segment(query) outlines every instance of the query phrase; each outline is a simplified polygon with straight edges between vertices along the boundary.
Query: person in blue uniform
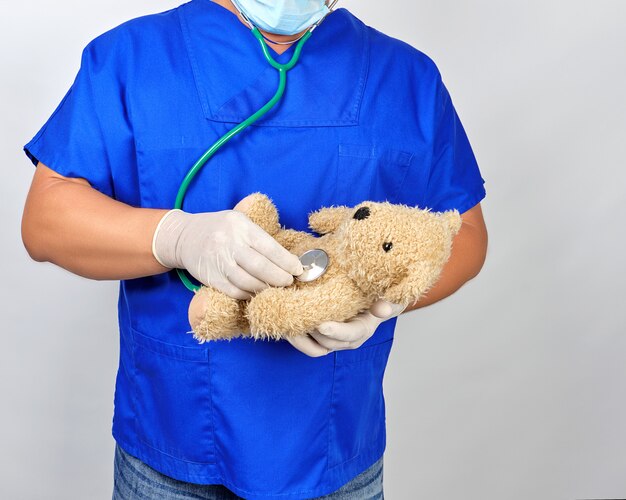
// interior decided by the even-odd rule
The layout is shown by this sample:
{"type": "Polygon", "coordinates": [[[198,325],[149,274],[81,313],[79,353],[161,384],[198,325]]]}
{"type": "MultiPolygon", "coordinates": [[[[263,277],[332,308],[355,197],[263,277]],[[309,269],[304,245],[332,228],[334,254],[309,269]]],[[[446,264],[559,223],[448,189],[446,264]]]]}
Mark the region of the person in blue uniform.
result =
{"type": "Polygon", "coordinates": [[[36,167],[23,216],[23,243],[33,259],[54,263],[83,277],[120,281],[118,309],[120,344],[112,433],[116,443],[114,498],[245,498],[249,499],[382,498],[382,461],[386,443],[385,406],[382,384],[398,316],[446,298],[479,273],[486,257],[487,235],[480,204],[485,195],[484,182],[464,129],[436,64],[424,53],[365,24],[343,7],[329,13],[324,1],[193,0],[168,11],[133,19],[95,38],[84,50],[75,82],[45,124],[23,149],[36,167]],[[287,285],[303,270],[299,260],[243,215],[231,210],[240,199],[257,190],[273,198],[284,226],[308,232],[307,215],[323,206],[357,204],[367,199],[462,212],[463,224],[441,278],[423,299],[405,309],[384,301],[346,322],[328,322],[296,341],[258,341],[243,337],[200,344],[190,336],[187,309],[192,296],[173,269],[183,264],[198,281],[215,286],[234,297],[244,298],[265,287],[287,285]],[[257,23],[279,63],[292,57],[297,38],[313,23],[324,17],[305,44],[298,64],[290,71],[285,96],[270,112],[222,148],[198,174],[180,212],[171,211],[182,178],[207,147],[266,103],[277,87],[276,71],[268,65],[242,13],[257,23]]]}

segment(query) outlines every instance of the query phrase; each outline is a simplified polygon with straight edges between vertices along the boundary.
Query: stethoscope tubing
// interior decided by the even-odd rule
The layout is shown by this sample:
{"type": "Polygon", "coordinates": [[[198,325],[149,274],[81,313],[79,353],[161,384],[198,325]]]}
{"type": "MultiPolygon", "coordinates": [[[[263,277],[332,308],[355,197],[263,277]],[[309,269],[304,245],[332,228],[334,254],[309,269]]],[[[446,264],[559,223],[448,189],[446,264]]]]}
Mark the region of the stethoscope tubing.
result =
{"type": "MultiPolygon", "coordinates": [[[[304,44],[309,38],[317,24],[306,32],[298,42],[293,55],[289,62],[282,64],[277,62],[272,56],[263,36],[257,27],[253,26],[252,32],[259,41],[265,57],[271,66],[277,70],[279,75],[279,84],[275,94],[265,105],[245,120],[237,125],[221,137],[199,158],[186,175],[180,185],[176,198],[174,208],[182,209],[184,198],[193,179],[204,165],[227,143],[236,135],[260,119],[276,105],[282,97],[285,91],[288,71],[294,67],[299,59],[304,44]]],[[[188,290],[194,292],[200,289],[201,285],[193,284],[187,271],[183,269],[176,269],[179,277],[188,290]]]]}

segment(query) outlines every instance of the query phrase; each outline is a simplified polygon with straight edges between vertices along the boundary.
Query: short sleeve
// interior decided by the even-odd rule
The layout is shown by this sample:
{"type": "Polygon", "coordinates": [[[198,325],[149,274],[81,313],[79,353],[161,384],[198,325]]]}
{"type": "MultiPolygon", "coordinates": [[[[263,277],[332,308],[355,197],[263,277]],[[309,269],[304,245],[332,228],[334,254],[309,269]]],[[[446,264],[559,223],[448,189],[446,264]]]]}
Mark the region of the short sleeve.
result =
{"type": "MultiPolygon", "coordinates": [[[[111,197],[115,197],[111,163],[101,121],[101,106],[106,105],[107,93],[115,94],[114,89],[110,88],[113,84],[105,75],[98,74],[101,95],[97,101],[94,95],[94,78],[93,74],[94,52],[89,44],[82,52],[80,69],[71,87],[47,121],[34,137],[24,146],[24,150],[35,166],[39,161],[63,176],[85,178],[94,188],[111,197]]],[[[115,127],[116,123],[108,123],[110,129],[115,127]]]]}
{"type": "Polygon", "coordinates": [[[483,179],[473,151],[463,126],[455,109],[448,90],[439,75],[437,79],[433,128],[432,159],[426,189],[423,200],[422,205],[438,212],[455,209],[463,213],[479,203],[486,195],[483,179]]]}

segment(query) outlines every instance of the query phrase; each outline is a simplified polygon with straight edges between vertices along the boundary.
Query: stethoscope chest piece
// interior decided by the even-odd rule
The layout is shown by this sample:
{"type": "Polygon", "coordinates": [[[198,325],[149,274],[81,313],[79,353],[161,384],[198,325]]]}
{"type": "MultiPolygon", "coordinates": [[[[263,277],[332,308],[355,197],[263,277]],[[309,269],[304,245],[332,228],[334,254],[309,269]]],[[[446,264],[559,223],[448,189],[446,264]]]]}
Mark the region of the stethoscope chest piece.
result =
{"type": "Polygon", "coordinates": [[[307,251],[299,257],[300,261],[303,265],[304,271],[301,275],[295,276],[296,279],[303,282],[309,282],[317,279],[324,274],[329,264],[329,256],[323,249],[312,249],[307,251]]]}

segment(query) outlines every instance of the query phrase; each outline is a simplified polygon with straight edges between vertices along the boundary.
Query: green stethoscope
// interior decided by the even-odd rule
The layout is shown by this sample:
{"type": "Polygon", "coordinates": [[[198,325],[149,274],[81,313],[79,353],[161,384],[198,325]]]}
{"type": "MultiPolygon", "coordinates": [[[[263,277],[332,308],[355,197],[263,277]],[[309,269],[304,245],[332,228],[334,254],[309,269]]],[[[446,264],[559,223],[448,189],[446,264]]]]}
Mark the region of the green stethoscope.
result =
{"type": "MultiPolygon", "coordinates": [[[[299,39],[293,55],[290,61],[284,64],[280,64],[272,57],[264,36],[241,10],[234,0],[233,4],[250,27],[254,36],[259,40],[264,55],[269,64],[279,72],[279,86],[274,96],[263,107],[218,139],[196,162],[183,179],[177,194],[174,208],[182,209],[183,201],[190,184],[196,175],[207,162],[211,158],[234,136],[254,123],[272,109],[283,96],[286,86],[287,72],[295,66],[299,59],[304,44],[310,37],[313,31],[325,18],[328,14],[311,26],[299,39]]],[[[305,270],[303,274],[295,277],[301,281],[312,281],[322,275],[328,265],[328,256],[322,249],[314,249],[306,252],[300,258],[305,270]]],[[[176,269],[178,275],[182,282],[189,290],[194,292],[201,288],[201,285],[197,285],[192,282],[186,270],[182,269],[176,269]]],[[[330,13],[338,0],[334,0],[329,6],[330,13]]],[[[271,42],[281,44],[290,44],[296,41],[289,42],[271,42]]]]}

